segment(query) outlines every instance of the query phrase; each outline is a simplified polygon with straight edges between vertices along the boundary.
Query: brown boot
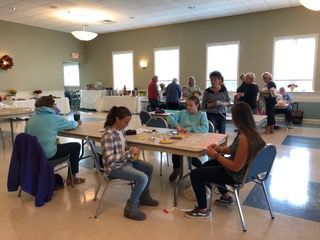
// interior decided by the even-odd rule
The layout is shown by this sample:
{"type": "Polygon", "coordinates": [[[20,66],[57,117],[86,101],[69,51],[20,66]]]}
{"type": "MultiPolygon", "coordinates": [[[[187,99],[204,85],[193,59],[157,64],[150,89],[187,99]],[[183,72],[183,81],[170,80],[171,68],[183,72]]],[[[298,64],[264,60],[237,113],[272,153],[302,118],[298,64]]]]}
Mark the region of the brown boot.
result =
{"type": "Polygon", "coordinates": [[[178,177],[180,172],[180,168],[174,168],[173,171],[169,177],[169,181],[172,182],[174,182],[177,178],[178,177]]]}

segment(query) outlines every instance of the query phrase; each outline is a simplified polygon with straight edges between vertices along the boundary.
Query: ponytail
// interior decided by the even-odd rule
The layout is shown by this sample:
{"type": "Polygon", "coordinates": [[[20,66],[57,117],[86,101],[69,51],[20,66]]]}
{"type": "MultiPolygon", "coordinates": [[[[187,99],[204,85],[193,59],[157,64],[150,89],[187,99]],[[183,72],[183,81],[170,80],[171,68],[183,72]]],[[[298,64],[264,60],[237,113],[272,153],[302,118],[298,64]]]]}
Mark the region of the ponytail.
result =
{"type": "Polygon", "coordinates": [[[113,126],[115,122],[117,117],[120,119],[122,119],[128,116],[132,116],[132,115],[129,109],[123,106],[117,107],[118,106],[113,106],[110,110],[106,118],[106,120],[104,126],[105,128],[113,126]]]}

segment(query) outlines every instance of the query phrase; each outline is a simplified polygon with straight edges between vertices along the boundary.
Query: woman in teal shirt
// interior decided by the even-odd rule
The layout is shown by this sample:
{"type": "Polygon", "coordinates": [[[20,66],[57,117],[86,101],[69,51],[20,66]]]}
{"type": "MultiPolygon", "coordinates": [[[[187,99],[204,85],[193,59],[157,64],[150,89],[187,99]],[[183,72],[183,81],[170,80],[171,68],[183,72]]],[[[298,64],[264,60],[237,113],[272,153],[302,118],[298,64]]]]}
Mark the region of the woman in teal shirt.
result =
{"type": "MultiPolygon", "coordinates": [[[[205,112],[199,111],[200,103],[199,98],[195,96],[191,96],[187,101],[187,110],[183,110],[171,115],[167,117],[168,124],[172,127],[176,128],[180,133],[192,132],[203,133],[207,133],[209,129],[207,116],[205,112]]],[[[183,156],[174,154],[172,156],[173,167],[173,171],[169,178],[170,181],[175,181],[178,176],[180,172],[180,163],[182,160],[183,156]]],[[[202,165],[199,159],[195,158],[192,158],[192,164],[197,167],[199,167],[202,165]]]]}

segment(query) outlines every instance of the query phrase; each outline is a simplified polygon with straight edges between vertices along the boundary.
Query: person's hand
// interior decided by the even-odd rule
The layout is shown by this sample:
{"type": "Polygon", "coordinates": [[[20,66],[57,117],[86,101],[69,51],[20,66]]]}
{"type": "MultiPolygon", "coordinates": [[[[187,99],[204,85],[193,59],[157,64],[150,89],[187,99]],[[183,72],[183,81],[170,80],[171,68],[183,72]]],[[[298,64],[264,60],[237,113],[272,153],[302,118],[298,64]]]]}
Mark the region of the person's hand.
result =
{"type": "Polygon", "coordinates": [[[178,127],[176,127],[178,132],[183,133],[187,133],[187,129],[184,128],[179,125],[176,126],[178,127]]]}
{"type": "Polygon", "coordinates": [[[217,154],[217,153],[216,149],[213,147],[211,147],[211,144],[207,149],[207,155],[212,158],[217,154]]]}
{"type": "Polygon", "coordinates": [[[140,153],[140,149],[136,147],[131,147],[129,150],[131,154],[136,155],[138,155],[140,153]]]}
{"type": "Polygon", "coordinates": [[[216,149],[218,148],[218,145],[216,144],[212,144],[207,147],[210,148],[208,147],[216,149]]]}
{"type": "Polygon", "coordinates": [[[77,121],[78,125],[78,126],[82,125],[82,121],[80,120],[77,121]]]}

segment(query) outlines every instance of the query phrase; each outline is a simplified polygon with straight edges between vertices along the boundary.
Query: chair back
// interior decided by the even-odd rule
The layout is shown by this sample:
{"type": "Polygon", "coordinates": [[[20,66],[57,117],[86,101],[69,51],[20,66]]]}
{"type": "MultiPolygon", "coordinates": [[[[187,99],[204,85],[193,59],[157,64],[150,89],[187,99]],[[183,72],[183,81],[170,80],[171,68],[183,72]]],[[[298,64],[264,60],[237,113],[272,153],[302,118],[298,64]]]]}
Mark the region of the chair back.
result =
{"type": "Polygon", "coordinates": [[[102,166],[100,162],[99,155],[98,155],[96,147],[92,139],[88,138],[87,139],[87,145],[91,154],[94,164],[96,171],[100,180],[103,181],[107,176],[106,172],[104,170],[104,166],[102,166]]]}
{"type": "Polygon", "coordinates": [[[151,127],[164,128],[168,128],[168,125],[166,121],[162,118],[151,118],[146,124],[146,126],[151,127]]]}
{"type": "Polygon", "coordinates": [[[271,144],[267,144],[264,148],[260,150],[254,158],[249,165],[245,177],[246,175],[246,182],[257,180],[263,181],[268,178],[269,174],[270,174],[273,163],[276,156],[276,148],[275,146],[271,144]]]}
{"type": "Polygon", "coordinates": [[[212,122],[208,120],[209,129],[208,132],[210,133],[214,133],[215,129],[213,123],[212,122]]]}
{"type": "Polygon", "coordinates": [[[147,111],[143,110],[140,112],[140,120],[142,125],[144,125],[152,118],[151,116],[147,111]]]}

